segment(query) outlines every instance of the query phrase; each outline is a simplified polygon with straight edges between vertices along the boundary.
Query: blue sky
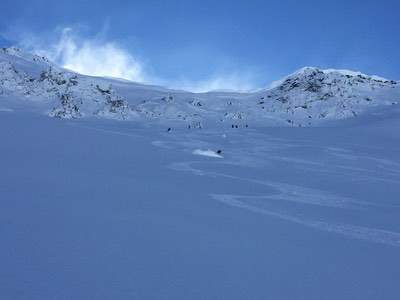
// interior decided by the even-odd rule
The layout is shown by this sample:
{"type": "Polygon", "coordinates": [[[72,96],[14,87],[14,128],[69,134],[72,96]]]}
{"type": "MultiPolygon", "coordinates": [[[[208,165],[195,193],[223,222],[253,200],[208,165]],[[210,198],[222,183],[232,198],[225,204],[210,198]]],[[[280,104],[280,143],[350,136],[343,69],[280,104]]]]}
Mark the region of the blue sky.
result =
{"type": "Polygon", "coordinates": [[[316,66],[326,68],[346,68],[400,80],[400,2],[394,0],[372,1],[368,0],[304,1],[285,0],[275,1],[245,1],[205,0],[201,1],[179,0],[157,1],[52,1],[48,0],[14,1],[2,0],[0,14],[0,45],[15,44],[46,53],[58,62],[93,72],[97,55],[102,63],[109,56],[104,47],[108,44],[108,49],[119,58],[118,66],[136,70],[137,74],[127,76],[138,81],[151,82],[174,86],[183,86],[194,89],[215,88],[251,88],[262,87],[275,80],[304,66],[316,66]],[[75,47],[75,53],[60,54],[60,42],[62,38],[75,47]],[[84,65],[89,56],[91,65],[84,65]],[[95,50],[104,49],[101,53],[95,50]]]}

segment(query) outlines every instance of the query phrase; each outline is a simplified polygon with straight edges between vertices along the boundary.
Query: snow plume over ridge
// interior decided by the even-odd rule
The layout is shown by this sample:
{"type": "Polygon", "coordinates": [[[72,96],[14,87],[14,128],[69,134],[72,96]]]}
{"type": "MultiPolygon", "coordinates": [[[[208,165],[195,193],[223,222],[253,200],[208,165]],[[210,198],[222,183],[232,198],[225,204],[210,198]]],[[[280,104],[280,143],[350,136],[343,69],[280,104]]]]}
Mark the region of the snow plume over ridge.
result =
{"type": "Polygon", "coordinates": [[[215,74],[210,77],[200,80],[195,81],[182,78],[178,80],[165,82],[165,84],[161,83],[162,84],[172,88],[185,90],[197,93],[202,93],[207,92],[218,91],[222,92],[224,91],[228,92],[232,91],[241,92],[247,92],[255,90],[255,87],[252,80],[251,75],[247,74],[240,74],[237,72],[229,73],[223,72],[225,73],[215,74]]]}
{"type": "MultiPolygon", "coordinates": [[[[20,37],[18,47],[30,52],[43,56],[65,68],[78,73],[91,76],[119,78],[141,83],[164,86],[169,88],[186,90],[193,92],[226,91],[250,91],[255,89],[255,77],[251,70],[239,70],[231,68],[213,71],[213,74],[194,79],[189,76],[181,76],[176,78],[152,73],[147,61],[145,65],[142,59],[133,54],[126,48],[114,41],[104,38],[105,34],[101,31],[91,37],[81,33],[78,27],[59,28],[49,34],[43,35],[32,34],[24,29],[12,34],[20,37]]],[[[181,61],[177,62],[181,64],[185,62],[181,61]]]]}
{"type": "Polygon", "coordinates": [[[85,75],[111,77],[120,78],[138,82],[145,82],[142,65],[138,59],[134,57],[119,45],[113,42],[105,42],[95,38],[91,39],[84,39],[75,34],[71,28],[66,28],[62,30],[61,37],[57,40],[55,44],[48,49],[44,50],[41,47],[35,50],[38,54],[43,55],[66,68],[85,75]]]}

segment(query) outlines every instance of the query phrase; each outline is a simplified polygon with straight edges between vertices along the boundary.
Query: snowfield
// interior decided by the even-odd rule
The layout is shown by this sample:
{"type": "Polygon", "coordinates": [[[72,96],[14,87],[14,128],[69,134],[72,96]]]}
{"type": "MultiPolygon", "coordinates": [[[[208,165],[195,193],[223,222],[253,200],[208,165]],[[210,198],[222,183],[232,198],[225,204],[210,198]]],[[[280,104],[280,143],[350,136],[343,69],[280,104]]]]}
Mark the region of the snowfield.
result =
{"type": "Polygon", "coordinates": [[[273,88],[253,93],[216,92],[197,94],[109,79],[83,76],[59,68],[46,59],[24,53],[17,49],[0,49],[0,237],[0,299],[336,299],[397,299],[400,294],[400,115],[398,82],[356,73],[306,68],[287,77],[273,88]]]}

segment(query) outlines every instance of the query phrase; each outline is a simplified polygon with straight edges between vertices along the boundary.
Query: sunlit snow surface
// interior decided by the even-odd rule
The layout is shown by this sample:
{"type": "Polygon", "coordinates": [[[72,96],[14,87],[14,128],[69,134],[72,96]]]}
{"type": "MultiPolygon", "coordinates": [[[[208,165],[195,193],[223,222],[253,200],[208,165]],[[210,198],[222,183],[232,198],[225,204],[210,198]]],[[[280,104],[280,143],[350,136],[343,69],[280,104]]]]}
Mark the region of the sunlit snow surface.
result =
{"type": "Polygon", "coordinates": [[[217,151],[211,150],[205,150],[197,149],[193,151],[194,156],[195,155],[198,155],[203,156],[217,158],[222,158],[224,157],[216,152],[217,151]]]}
{"type": "Polygon", "coordinates": [[[94,120],[60,120],[22,110],[12,109],[5,100],[0,109],[0,237],[0,298],[5,299],[370,299],[397,299],[400,292],[400,143],[398,132],[400,124],[400,111],[397,105],[375,110],[373,114],[319,128],[266,128],[189,130],[183,127],[167,133],[163,126],[154,126],[143,123],[94,120]],[[224,159],[216,159],[192,154],[199,149],[222,149],[224,159]]]}
{"type": "Polygon", "coordinates": [[[198,94],[103,78],[94,78],[67,72],[42,57],[30,55],[12,48],[0,51],[0,299],[306,299],[397,299],[400,293],[400,86],[398,82],[350,71],[305,68],[285,78],[273,89],[247,93],[217,92],[198,94]]]}

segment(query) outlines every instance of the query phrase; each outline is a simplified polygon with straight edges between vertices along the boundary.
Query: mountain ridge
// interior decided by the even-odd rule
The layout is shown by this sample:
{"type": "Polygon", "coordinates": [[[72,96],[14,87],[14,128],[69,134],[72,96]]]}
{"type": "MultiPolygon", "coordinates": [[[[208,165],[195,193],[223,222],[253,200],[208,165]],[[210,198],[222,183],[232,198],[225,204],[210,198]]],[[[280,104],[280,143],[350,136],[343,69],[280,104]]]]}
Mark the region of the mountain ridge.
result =
{"type": "Polygon", "coordinates": [[[227,91],[212,91],[205,93],[194,93],[181,90],[173,90],[159,86],[149,85],[114,79],[82,75],[58,66],[45,57],[24,52],[16,47],[0,49],[0,98],[10,97],[30,99],[43,105],[42,111],[52,117],[71,119],[90,117],[124,120],[150,120],[170,123],[177,126],[184,126],[188,128],[202,128],[206,126],[220,126],[236,128],[246,128],[251,125],[264,126],[313,126],[320,125],[327,121],[355,117],[374,107],[399,104],[400,98],[400,82],[349,70],[321,69],[314,67],[305,67],[277,81],[270,88],[249,92],[227,91]]]}

